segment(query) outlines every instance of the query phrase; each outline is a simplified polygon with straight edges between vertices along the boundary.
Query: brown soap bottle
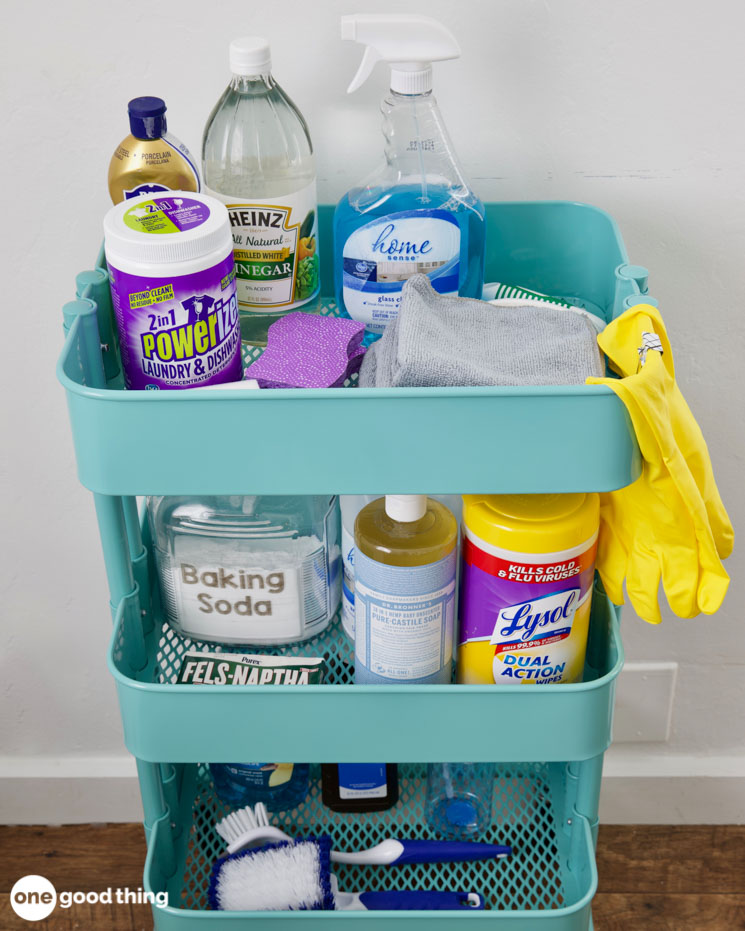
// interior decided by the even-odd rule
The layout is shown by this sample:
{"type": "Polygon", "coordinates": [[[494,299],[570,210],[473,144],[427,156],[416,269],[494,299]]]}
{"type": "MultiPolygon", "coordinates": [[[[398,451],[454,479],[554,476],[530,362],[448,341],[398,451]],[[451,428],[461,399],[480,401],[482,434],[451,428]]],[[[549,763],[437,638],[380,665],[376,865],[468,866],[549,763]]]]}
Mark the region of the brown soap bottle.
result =
{"type": "Polygon", "coordinates": [[[322,798],[324,805],[336,812],[368,812],[386,810],[398,802],[398,777],[396,764],[373,763],[322,764],[322,798]]]}

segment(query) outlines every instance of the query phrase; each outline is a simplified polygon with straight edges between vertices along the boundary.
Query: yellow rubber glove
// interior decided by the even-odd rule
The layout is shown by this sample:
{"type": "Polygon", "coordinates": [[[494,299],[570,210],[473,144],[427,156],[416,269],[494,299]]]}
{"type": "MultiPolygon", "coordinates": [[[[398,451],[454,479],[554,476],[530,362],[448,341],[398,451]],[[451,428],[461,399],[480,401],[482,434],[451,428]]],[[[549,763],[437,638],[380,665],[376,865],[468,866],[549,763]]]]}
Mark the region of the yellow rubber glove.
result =
{"type": "MultiPolygon", "coordinates": [[[[641,372],[639,348],[642,342],[641,333],[651,331],[657,335],[663,348],[662,361],[665,371],[659,375],[664,379],[665,399],[668,406],[675,440],[691,472],[704,501],[719,555],[723,560],[731,554],[734,541],[733,529],[717,489],[705,440],[675,380],[674,358],[661,314],[654,305],[640,304],[631,308],[607,326],[598,338],[598,343],[609,359],[611,368],[623,378],[641,372]]],[[[594,383],[604,383],[612,385],[610,381],[590,379],[594,383]]]]}
{"type": "Polygon", "coordinates": [[[589,384],[605,384],[617,394],[628,410],[643,457],[642,477],[628,487],[601,496],[601,531],[596,564],[610,599],[622,605],[624,577],[630,599],[640,617],[657,624],[661,619],[656,595],[661,578],[672,611],[683,618],[718,610],[730,581],[719,559],[731,553],[734,533],[717,491],[705,442],[675,382],[672,355],[659,311],[650,305],[637,305],[609,324],[599,337],[599,344],[622,379],[588,379],[589,384]],[[643,346],[655,343],[655,334],[663,353],[643,346]]]}

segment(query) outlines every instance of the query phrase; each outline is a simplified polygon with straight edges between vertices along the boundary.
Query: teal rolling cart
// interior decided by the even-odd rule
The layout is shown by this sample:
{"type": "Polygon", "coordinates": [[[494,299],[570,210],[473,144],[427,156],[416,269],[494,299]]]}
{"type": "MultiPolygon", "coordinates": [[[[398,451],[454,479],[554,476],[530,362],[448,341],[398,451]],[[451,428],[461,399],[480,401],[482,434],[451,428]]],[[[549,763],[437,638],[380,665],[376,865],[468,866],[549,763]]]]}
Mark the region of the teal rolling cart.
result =
{"type": "MultiPolygon", "coordinates": [[[[588,931],[597,879],[594,855],[602,761],[610,742],[615,681],[623,662],[618,613],[596,583],[584,681],[574,685],[354,687],[352,651],[338,623],[292,653],[327,656],[330,673],[326,684],[301,688],[176,685],[181,658],[191,644],[164,624],[149,538],[138,511],[137,496],[156,494],[459,493],[607,491],[627,485],[640,475],[639,451],[624,407],[604,386],[430,389],[123,391],[105,265],[101,256],[95,269],[77,276],[77,298],[64,306],[65,341],[57,372],[67,394],[80,481],[93,492],[107,571],[114,627],[108,660],[118,690],[126,744],[137,760],[148,848],[143,882],[149,893],[168,893],[168,906],[153,908],[158,931],[297,931],[309,927],[339,931],[467,930],[588,931]],[[423,807],[426,761],[496,760],[494,819],[487,841],[512,844],[513,857],[485,863],[386,867],[338,866],[340,889],[411,888],[475,889],[486,896],[488,910],[476,912],[379,912],[233,913],[208,911],[206,893],[211,864],[223,850],[214,826],[225,810],[212,787],[206,762],[263,759],[311,762],[311,795],[300,807],[273,820],[294,835],[323,832],[348,849],[371,845],[388,836],[428,836],[423,807]],[[365,816],[336,814],[321,806],[318,765],[324,761],[399,761],[400,802],[390,811],[365,816]],[[419,455],[437,430],[448,437],[435,458],[419,455]]],[[[649,302],[645,269],[630,264],[613,218],[591,206],[564,202],[487,204],[487,279],[516,284],[566,298],[609,320],[641,300],[649,302]]],[[[320,208],[323,293],[331,293],[330,207],[320,208]]]]}

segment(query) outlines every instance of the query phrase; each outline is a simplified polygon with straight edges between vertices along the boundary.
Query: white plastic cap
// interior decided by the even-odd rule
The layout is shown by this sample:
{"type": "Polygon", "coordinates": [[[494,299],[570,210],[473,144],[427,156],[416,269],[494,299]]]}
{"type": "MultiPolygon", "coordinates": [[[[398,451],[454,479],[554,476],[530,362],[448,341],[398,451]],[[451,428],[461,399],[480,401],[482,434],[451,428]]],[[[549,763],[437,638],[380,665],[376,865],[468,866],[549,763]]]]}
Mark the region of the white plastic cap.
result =
{"type": "Polygon", "coordinates": [[[433,82],[431,64],[420,70],[415,70],[409,71],[396,68],[391,69],[390,87],[394,92],[405,95],[412,95],[425,93],[431,91],[433,82]]]}
{"type": "Polygon", "coordinates": [[[427,513],[427,495],[385,495],[385,510],[388,517],[397,522],[412,522],[421,519],[427,513]]]}
{"type": "Polygon", "coordinates": [[[376,63],[382,59],[391,65],[391,88],[394,92],[411,95],[425,93],[432,89],[432,62],[453,59],[460,56],[460,47],[448,29],[436,20],[429,17],[412,14],[356,14],[341,17],[341,37],[365,45],[365,52],[359,68],[348,89],[348,94],[359,88],[370,75],[376,63]]]}
{"type": "Polygon", "coordinates": [[[271,72],[271,58],[270,45],[267,39],[262,37],[249,36],[233,40],[230,44],[230,67],[233,74],[244,75],[266,74],[271,72]]]}

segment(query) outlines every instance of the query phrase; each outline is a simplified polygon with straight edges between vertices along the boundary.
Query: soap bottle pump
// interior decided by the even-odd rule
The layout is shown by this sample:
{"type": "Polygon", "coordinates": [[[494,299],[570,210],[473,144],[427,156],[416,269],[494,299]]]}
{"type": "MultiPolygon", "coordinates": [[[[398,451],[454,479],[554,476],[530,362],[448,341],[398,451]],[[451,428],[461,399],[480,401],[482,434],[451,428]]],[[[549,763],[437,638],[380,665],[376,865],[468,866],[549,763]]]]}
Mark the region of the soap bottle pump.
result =
{"type": "Polygon", "coordinates": [[[381,104],[385,142],[383,163],[368,177],[339,201],[334,216],[334,269],[337,304],[344,315],[365,323],[369,341],[382,335],[386,325],[397,316],[403,283],[414,274],[425,273],[439,293],[481,298],[483,283],[485,235],[484,206],[468,185],[432,93],[432,63],[460,57],[460,49],[451,32],[434,19],[416,15],[373,14],[342,16],[342,37],[366,46],[362,62],[347,92],[352,93],[364,83],[380,59],[390,64],[390,91],[381,104]]]}

